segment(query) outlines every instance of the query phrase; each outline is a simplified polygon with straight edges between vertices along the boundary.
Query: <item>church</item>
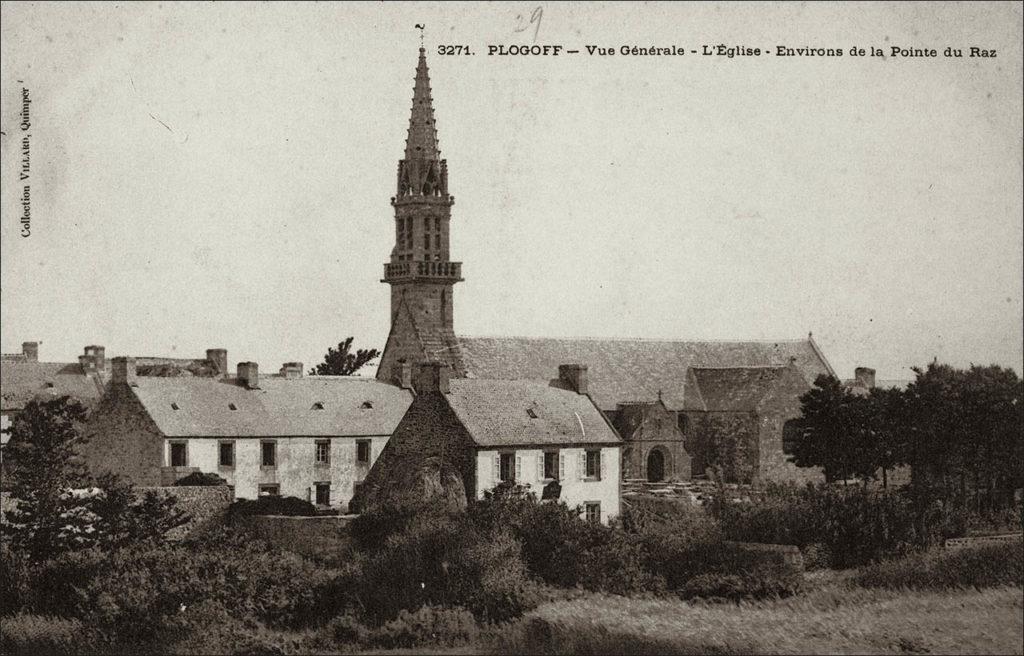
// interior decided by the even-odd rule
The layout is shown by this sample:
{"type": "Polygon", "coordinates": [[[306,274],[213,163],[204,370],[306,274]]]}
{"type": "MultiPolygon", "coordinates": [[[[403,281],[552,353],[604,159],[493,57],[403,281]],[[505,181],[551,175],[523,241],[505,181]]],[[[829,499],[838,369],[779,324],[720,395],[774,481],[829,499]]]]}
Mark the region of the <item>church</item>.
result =
{"type": "MultiPolygon", "coordinates": [[[[800,398],[820,375],[836,375],[810,333],[806,338],[771,341],[703,341],[627,339],[503,338],[462,336],[455,331],[454,287],[463,280],[462,262],[453,261],[449,246],[454,199],[450,192],[448,167],[440,152],[425,51],[421,47],[415,77],[411,115],[403,159],[399,160],[393,206],[395,243],[381,281],[390,286],[390,330],[377,374],[379,380],[402,385],[411,368],[426,363],[441,363],[452,380],[545,381],[552,386],[566,388],[566,382],[554,373],[572,365],[585,376],[587,395],[623,439],[621,477],[654,482],[708,476],[714,471],[726,482],[757,485],[769,481],[817,479],[817,471],[797,469],[788,458],[792,420],[800,415],[800,398]]],[[[525,413],[528,409],[506,408],[506,413],[525,413]]]]}

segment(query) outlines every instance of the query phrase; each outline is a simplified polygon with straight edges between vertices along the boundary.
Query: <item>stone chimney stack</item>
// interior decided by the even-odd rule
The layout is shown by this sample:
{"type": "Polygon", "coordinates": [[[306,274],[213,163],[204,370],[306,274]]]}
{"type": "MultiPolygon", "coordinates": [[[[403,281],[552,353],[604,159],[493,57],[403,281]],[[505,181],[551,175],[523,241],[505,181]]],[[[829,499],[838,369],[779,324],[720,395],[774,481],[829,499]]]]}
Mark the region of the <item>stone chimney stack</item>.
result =
{"type": "Polygon", "coordinates": [[[416,375],[413,385],[417,393],[421,393],[438,392],[446,395],[450,391],[449,380],[449,368],[447,364],[435,361],[418,364],[416,371],[416,375]]]}
{"type": "Polygon", "coordinates": [[[84,354],[87,356],[91,356],[96,371],[103,372],[105,369],[105,347],[100,345],[89,345],[84,348],[84,354]]]}
{"type": "Polygon", "coordinates": [[[122,383],[130,385],[135,385],[137,381],[136,365],[136,361],[134,357],[116,357],[112,359],[112,383],[122,383]]]}
{"type": "Polygon", "coordinates": [[[580,394],[588,394],[588,369],[587,365],[577,364],[563,364],[559,366],[558,374],[561,381],[580,394]]]}
{"type": "Polygon", "coordinates": [[[79,356],[78,357],[79,362],[85,374],[95,373],[97,370],[97,364],[95,356],[87,353],[79,356]]]}
{"type": "Polygon", "coordinates": [[[206,349],[206,359],[212,363],[216,370],[218,375],[223,376],[228,374],[227,350],[220,348],[206,349]]]}
{"type": "Polygon", "coordinates": [[[239,362],[237,368],[237,376],[239,383],[248,389],[259,389],[259,383],[258,364],[254,362],[239,362]]]}
{"type": "Polygon", "coordinates": [[[22,353],[27,361],[35,362],[38,361],[38,350],[39,342],[31,341],[33,342],[23,342],[22,347],[22,353]]]}
{"type": "Polygon", "coordinates": [[[412,363],[405,361],[400,361],[394,366],[392,375],[393,383],[403,389],[413,389],[412,376],[412,363]]]}
{"type": "Polygon", "coordinates": [[[285,362],[280,369],[280,374],[287,379],[297,379],[303,377],[304,367],[302,362],[285,362]]]}
{"type": "Polygon", "coordinates": [[[855,370],[855,382],[857,386],[862,387],[869,390],[875,388],[875,377],[876,373],[875,369],[864,367],[857,367],[855,370]]]}

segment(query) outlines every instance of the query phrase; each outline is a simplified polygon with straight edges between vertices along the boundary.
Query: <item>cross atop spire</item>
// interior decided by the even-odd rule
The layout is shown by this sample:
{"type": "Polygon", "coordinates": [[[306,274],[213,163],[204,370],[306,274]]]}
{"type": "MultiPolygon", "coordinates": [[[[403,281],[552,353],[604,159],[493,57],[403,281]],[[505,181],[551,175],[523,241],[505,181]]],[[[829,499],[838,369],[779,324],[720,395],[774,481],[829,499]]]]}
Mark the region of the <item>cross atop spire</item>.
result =
{"type": "Polygon", "coordinates": [[[419,50],[419,59],[416,71],[412,109],[405,151],[405,160],[439,160],[439,150],[432,101],[428,70],[425,54],[425,48],[421,46],[419,50]]]}

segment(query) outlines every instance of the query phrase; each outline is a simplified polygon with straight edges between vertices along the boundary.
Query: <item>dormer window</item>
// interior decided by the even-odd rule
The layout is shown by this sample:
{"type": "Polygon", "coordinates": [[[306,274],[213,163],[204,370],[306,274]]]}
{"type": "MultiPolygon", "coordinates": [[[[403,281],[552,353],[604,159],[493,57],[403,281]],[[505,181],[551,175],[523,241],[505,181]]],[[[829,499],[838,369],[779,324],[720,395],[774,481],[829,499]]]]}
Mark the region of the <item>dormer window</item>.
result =
{"type": "Polygon", "coordinates": [[[230,410],[235,411],[237,410],[237,406],[233,403],[229,403],[228,406],[230,410]]]}
{"type": "Polygon", "coordinates": [[[528,415],[531,419],[535,419],[538,418],[538,417],[536,413],[532,408],[528,408],[526,411],[528,415]]]}
{"type": "Polygon", "coordinates": [[[170,403],[172,409],[176,411],[180,409],[179,408],[178,404],[172,402],[171,405],[170,403]]]}
{"type": "Polygon", "coordinates": [[[372,409],[373,405],[371,401],[364,401],[361,405],[362,410],[363,409],[372,409]]]}
{"type": "Polygon", "coordinates": [[[323,410],[324,406],[323,402],[317,401],[311,407],[312,410],[323,410]]]}
{"type": "Polygon", "coordinates": [[[50,381],[48,381],[45,383],[45,387],[48,388],[52,388],[54,387],[54,383],[50,381]]]}

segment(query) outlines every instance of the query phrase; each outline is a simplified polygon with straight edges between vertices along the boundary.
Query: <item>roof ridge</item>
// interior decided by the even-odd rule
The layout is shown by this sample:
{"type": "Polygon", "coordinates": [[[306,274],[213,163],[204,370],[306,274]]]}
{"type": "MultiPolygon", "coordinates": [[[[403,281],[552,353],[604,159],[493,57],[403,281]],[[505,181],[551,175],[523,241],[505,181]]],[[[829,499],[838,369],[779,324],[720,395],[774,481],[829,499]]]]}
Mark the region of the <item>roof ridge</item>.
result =
{"type": "Polygon", "coordinates": [[[767,338],[757,339],[694,339],[672,338],[627,337],[619,336],[565,336],[561,337],[543,336],[508,335],[455,335],[459,339],[504,339],[582,341],[622,341],[645,342],[696,343],[798,343],[808,342],[808,338],[798,338],[776,339],[767,338]]]}

